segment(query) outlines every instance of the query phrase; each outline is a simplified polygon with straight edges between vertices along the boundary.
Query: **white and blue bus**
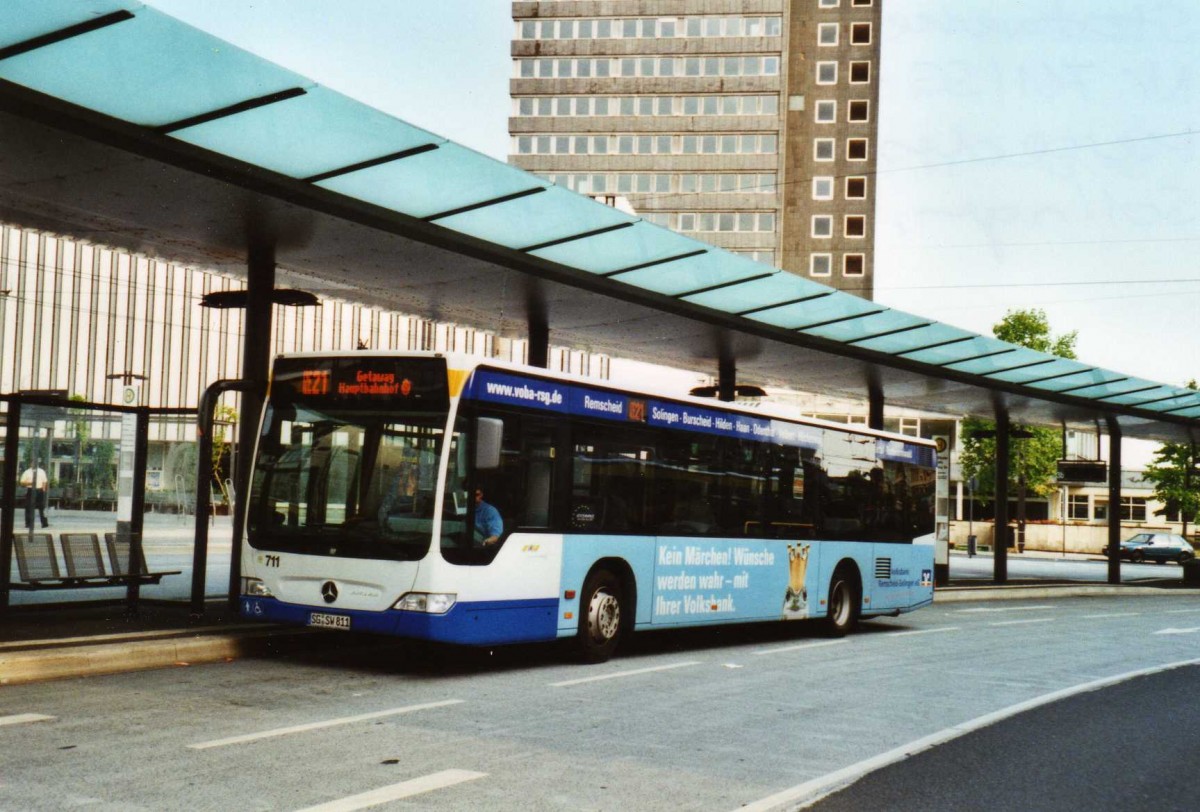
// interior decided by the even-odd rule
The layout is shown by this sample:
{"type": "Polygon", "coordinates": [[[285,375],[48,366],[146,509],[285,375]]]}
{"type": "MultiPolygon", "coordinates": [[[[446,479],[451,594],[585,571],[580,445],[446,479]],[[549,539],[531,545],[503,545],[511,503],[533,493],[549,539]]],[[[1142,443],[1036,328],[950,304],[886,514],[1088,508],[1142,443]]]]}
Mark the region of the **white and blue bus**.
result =
{"type": "Polygon", "coordinates": [[[623,635],[638,630],[775,620],[820,619],[834,635],[849,631],[860,617],[898,614],[932,603],[935,453],[932,441],[814,420],[774,418],[738,405],[638,393],[542,370],[454,355],[359,353],[285,355],[275,361],[249,493],[241,604],[245,617],[475,646],[571,638],[587,662],[609,658],[623,635]]]}

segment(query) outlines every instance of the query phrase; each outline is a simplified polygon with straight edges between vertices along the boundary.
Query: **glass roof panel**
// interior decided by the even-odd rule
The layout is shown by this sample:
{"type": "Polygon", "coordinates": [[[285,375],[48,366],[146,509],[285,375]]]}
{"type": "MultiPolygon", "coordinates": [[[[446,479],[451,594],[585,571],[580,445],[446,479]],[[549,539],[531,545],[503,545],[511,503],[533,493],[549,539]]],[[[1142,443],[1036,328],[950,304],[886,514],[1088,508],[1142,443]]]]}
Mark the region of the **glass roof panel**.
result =
{"type": "Polygon", "coordinates": [[[934,324],[927,327],[858,342],[859,347],[892,355],[899,355],[923,348],[931,348],[935,345],[960,339],[968,339],[976,335],[962,329],[942,324],[934,324]]]}
{"type": "Polygon", "coordinates": [[[606,273],[695,251],[707,247],[670,230],[642,221],[628,228],[532,251],[531,255],[540,257],[592,273],[606,273]]]}
{"type": "MultiPolygon", "coordinates": [[[[832,293],[833,289],[807,280],[790,273],[779,271],[770,277],[683,298],[688,302],[735,314],[769,306],[775,303],[791,301],[806,297],[832,293]]],[[[770,272],[769,266],[761,265],[760,272],[770,272]]]]}
{"type": "Polygon", "coordinates": [[[976,359],[1012,347],[997,339],[981,336],[976,336],[970,340],[926,349],[919,349],[903,356],[909,360],[936,365],[943,365],[976,359]]]}
{"type": "Polygon", "coordinates": [[[788,329],[796,329],[815,326],[836,319],[859,315],[883,309],[884,306],[850,294],[838,292],[830,296],[801,303],[772,308],[748,315],[748,319],[788,329]]]}
{"type": "MultiPolygon", "coordinates": [[[[545,192],[439,219],[437,224],[471,236],[511,248],[526,247],[626,222],[635,222],[637,218],[581,195],[559,187],[548,187],[545,192]]],[[[537,182],[536,178],[526,175],[526,183],[537,182]]]]}
{"type": "Polygon", "coordinates": [[[922,319],[900,311],[889,310],[882,313],[851,320],[843,321],[803,331],[808,334],[843,342],[851,342],[863,337],[928,323],[929,319],[922,319]]]}
{"type": "MultiPolygon", "coordinates": [[[[1109,399],[1108,396],[1120,393],[1130,392],[1134,390],[1142,390],[1139,394],[1131,397],[1147,400],[1153,398],[1153,391],[1158,388],[1153,382],[1135,378],[1126,378],[1124,381],[1107,384],[1099,384],[1069,392],[1073,396],[1091,399],[1103,399],[1104,404],[1113,404],[1121,402],[1115,398],[1109,399]]],[[[1115,374],[1110,373],[1111,378],[1121,377],[1115,374]]]]}
{"type": "Polygon", "coordinates": [[[147,126],[161,126],[286,89],[313,84],[305,78],[149,8],[138,7],[133,18],[0,61],[1,78],[116,118],[147,126]]]}
{"type": "Polygon", "coordinates": [[[1081,372],[1088,371],[1095,368],[1074,360],[1058,358],[1048,354],[1026,349],[1022,349],[1017,352],[999,357],[997,369],[1013,368],[1019,365],[1041,361],[1045,362],[989,376],[993,380],[1024,384],[1034,381],[1081,372]]]}
{"type": "Polygon", "coordinates": [[[1087,368],[1077,374],[1054,378],[1043,382],[1027,384],[1035,388],[1055,392],[1070,390],[1085,386],[1089,388],[1109,382],[1117,382],[1118,387],[1128,380],[1127,376],[1107,370],[1095,368],[1087,368]]]}
{"type": "Polygon", "coordinates": [[[667,295],[676,295],[731,282],[770,272],[774,269],[750,259],[716,248],[705,254],[620,275],[617,280],[651,291],[667,295]]]}
{"type": "Polygon", "coordinates": [[[136,2],[119,2],[115,0],[5,0],[0,5],[0,49],[92,20],[119,10],[136,10],[141,4],[136,2]]]}
{"type": "MultiPolygon", "coordinates": [[[[1103,398],[1103,404],[1118,405],[1134,405],[1167,397],[1175,391],[1175,387],[1159,384],[1152,389],[1140,391],[1129,391],[1142,388],[1135,385],[1135,381],[1131,380],[1121,385],[1114,385],[1114,389],[1120,391],[1127,391],[1128,394],[1109,397],[1102,395],[1091,395],[1094,397],[1103,398]]],[[[1153,383],[1146,381],[1146,385],[1153,383]]]]}
{"type": "Polygon", "coordinates": [[[1176,397],[1135,407],[1155,412],[1169,411],[1175,409],[1179,409],[1190,406],[1194,402],[1200,405],[1200,393],[1193,390],[1181,389],[1176,388],[1178,394],[1176,397]]]}
{"type": "Polygon", "coordinates": [[[427,144],[445,142],[441,138],[336,92],[320,87],[311,87],[305,95],[256,108],[174,132],[172,137],[295,178],[305,178],[427,144]]]}
{"type": "Polygon", "coordinates": [[[1200,403],[1198,405],[1190,408],[1181,410],[1173,413],[1173,416],[1189,418],[1193,418],[1200,417],[1200,403]]]}
{"type": "Polygon", "coordinates": [[[453,143],[445,143],[439,149],[316,182],[317,186],[418,218],[426,217],[528,189],[545,183],[525,172],[453,143]]]}

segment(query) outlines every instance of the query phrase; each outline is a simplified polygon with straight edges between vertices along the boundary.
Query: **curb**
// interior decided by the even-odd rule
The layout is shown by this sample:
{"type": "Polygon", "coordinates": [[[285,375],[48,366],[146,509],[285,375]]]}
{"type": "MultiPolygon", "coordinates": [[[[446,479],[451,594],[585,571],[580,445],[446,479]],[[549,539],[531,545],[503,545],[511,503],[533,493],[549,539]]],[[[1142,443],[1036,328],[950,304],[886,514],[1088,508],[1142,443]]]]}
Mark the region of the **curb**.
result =
{"type": "Polygon", "coordinates": [[[270,628],[230,634],[184,634],[171,637],[128,639],[119,641],[62,646],[50,641],[33,641],[16,650],[0,651],[0,685],[14,685],[58,679],[105,675],[174,666],[220,662],[251,655],[284,645],[290,645],[312,636],[312,632],[270,628]]]}
{"type": "Polygon", "coordinates": [[[1103,585],[991,585],[984,587],[957,587],[935,588],[934,603],[970,601],[1006,600],[1107,596],[1177,596],[1200,597],[1200,589],[1164,589],[1157,587],[1101,584],[1103,585]]]}

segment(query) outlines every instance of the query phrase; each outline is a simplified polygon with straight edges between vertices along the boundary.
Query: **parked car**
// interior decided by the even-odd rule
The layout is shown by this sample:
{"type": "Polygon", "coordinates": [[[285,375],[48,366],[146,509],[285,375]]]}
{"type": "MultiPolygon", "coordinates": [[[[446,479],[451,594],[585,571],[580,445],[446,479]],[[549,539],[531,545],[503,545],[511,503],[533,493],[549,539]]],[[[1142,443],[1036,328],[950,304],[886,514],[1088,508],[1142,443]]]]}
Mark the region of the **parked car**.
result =
{"type": "MultiPolygon", "coordinates": [[[[1155,561],[1161,564],[1167,561],[1175,561],[1181,564],[1194,558],[1196,554],[1193,545],[1184,537],[1178,534],[1143,532],[1120,542],[1120,557],[1134,562],[1155,561]]],[[[1103,552],[1107,555],[1108,550],[1106,546],[1103,552]]]]}

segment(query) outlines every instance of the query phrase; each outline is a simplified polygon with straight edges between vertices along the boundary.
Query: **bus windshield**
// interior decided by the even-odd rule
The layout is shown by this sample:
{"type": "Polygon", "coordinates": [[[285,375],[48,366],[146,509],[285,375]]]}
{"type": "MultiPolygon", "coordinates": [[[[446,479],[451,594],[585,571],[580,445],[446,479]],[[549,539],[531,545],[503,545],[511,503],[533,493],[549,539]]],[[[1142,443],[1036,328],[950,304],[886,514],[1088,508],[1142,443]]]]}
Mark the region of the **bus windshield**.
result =
{"type": "MultiPolygon", "coordinates": [[[[288,367],[276,367],[276,382],[265,414],[249,499],[247,522],[249,544],[258,549],[355,558],[418,560],[428,551],[435,526],[435,496],[448,407],[444,398],[382,403],[373,396],[338,397],[337,380],[365,377],[361,361],[352,369],[316,370],[332,374],[324,380],[310,368],[295,370],[305,378],[300,386],[289,386],[288,367]]],[[[394,371],[369,373],[373,382],[390,375],[411,389],[413,377],[394,371]]]]}

